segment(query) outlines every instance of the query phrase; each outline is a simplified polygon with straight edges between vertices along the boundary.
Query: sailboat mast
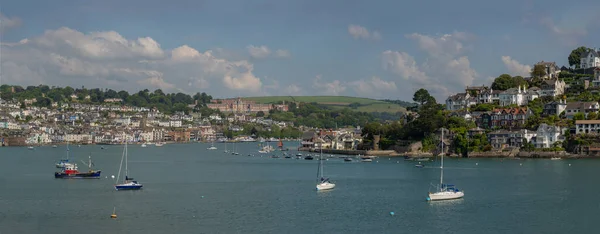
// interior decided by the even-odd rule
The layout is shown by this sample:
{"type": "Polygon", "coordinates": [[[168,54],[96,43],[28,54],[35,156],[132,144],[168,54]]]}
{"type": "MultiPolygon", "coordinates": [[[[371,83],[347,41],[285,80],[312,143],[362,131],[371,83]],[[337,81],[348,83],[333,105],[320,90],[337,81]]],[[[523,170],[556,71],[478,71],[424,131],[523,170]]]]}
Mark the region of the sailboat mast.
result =
{"type": "Polygon", "coordinates": [[[443,163],[444,147],[444,128],[442,128],[441,141],[441,168],[440,166],[441,171],[440,182],[440,186],[444,185],[443,184],[443,163]]]}
{"type": "Polygon", "coordinates": [[[127,136],[125,139],[125,175],[126,179],[128,175],[128,156],[127,141],[127,136]]]}
{"type": "Polygon", "coordinates": [[[319,159],[320,163],[320,173],[321,173],[320,177],[323,177],[324,172],[323,171],[323,161],[322,146],[322,142],[320,142],[320,161],[319,159]]]}
{"type": "Polygon", "coordinates": [[[67,162],[69,159],[69,150],[70,152],[69,147],[69,143],[67,140],[67,162]]]}

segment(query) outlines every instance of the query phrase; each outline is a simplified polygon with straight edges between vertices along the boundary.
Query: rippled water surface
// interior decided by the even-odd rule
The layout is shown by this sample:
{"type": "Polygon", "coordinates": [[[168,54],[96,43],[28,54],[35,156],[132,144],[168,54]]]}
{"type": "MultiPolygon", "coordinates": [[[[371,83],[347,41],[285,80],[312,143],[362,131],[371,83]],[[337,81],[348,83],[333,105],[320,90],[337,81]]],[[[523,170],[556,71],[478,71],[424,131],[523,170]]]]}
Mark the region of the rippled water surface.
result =
{"type": "MultiPolygon", "coordinates": [[[[0,233],[250,233],[597,233],[595,222],[600,219],[600,189],[596,181],[600,174],[600,160],[528,160],[464,159],[446,160],[445,181],[465,190],[465,199],[445,202],[426,202],[425,198],[431,184],[439,181],[438,162],[428,162],[426,168],[415,168],[415,163],[398,158],[379,158],[370,163],[346,162],[336,157],[325,162],[325,173],[337,186],[333,191],[315,192],[315,184],[318,161],[263,157],[259,157],[257,143],[241,143],[236,146],[241,155],[223,154],[224,144],[215,144],[219,150],[208,151],[209,144],[169,144],[162,147],[129,145],[129,175],[145,185],[142,191],[114,191],[111,175],[117,175],[123,146],[108,146],[103,150],[98,146],[71,147],[71,157],[78,162],[81,170],[87,169],[81,161],[91,154],[97,169],[102,170],[102,178],[97,180],[69,180],[53,179],[54,163],[65,155],[65,146],[35,148],[0,148],[0,233]],[[109,219],[115,206],[119,218],[109,219]]],[[[298,143],[286,143],[293,147],[298,143]]]]}

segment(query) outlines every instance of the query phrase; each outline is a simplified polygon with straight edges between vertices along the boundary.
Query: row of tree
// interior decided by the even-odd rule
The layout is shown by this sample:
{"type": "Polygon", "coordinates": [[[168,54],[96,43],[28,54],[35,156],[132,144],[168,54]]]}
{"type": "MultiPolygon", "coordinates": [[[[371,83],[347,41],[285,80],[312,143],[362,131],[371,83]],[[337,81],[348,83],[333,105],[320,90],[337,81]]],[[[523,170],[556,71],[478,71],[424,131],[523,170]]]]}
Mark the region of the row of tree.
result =
{"type": "Polygon", "coordinates": [[[212,96],[205,93],[197,93],[192,96],[182,93],[171,93],[165,94],[160,88],[152,92],[147,89],[131,94],[125,90],[117,91],[110,89],[87,89],[83,87],[75,89],[68,86],[63,88],[54,86],[50,87],[46,85],[32,86],[23,87],[19,86],[2,85],[0,88],[0,94],[2,99],[9,100],[16,99],[20,101],[36,98],[37,102],[35,105],[44,107],[48,107],[52,103],[77,102],[95,104],[104,103],[104,100],[117,98],[123,100],[123,104],[140,107],[157,108],[161,111],[168,113],[176,111],[184,111],[188,112],[192,109],[187,106],[198,103],[198,108],[203,107],[212,100],[212,96]],[[77,96],[74,99],[73,95],[77,96]]]}

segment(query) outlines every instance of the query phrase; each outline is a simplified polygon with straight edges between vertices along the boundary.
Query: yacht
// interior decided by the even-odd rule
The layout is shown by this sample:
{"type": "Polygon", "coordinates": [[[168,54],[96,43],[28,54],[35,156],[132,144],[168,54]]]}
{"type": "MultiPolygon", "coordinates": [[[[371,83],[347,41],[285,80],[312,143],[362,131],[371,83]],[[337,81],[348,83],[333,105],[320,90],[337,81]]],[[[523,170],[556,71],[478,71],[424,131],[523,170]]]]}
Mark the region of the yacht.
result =
{"type": "Polygon", "coordinates": [[[437,192],[429,192],[428,197],[425,199],[428,201],[435,201],[444,200],[459,199],[464,197],[464,192],[457,189],[453,185],[449,184],[443,184],[443,156],[444,152],[443,148],[444,146],[443,139],[444,133],[444,129],[442,129],[441,142],[441,154],[440,158],[441,162],[440,171],[440,183],[437,187],[437,192]]]}

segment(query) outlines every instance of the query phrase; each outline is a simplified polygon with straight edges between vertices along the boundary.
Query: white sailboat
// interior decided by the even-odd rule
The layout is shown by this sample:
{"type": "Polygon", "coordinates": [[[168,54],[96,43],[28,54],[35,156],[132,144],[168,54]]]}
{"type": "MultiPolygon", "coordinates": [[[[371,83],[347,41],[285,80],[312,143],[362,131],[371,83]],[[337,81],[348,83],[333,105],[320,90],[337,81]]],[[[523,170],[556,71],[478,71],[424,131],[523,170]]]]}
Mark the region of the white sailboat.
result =
{"type": "Polygon", "coordinates": [[[330,178],[324,178],[323,173],[324,175],[324,170],[322,149],[321,147],[319,165],[318,169],[318,173],[316,189],[318,191],[325,190],[329,190],[334,188],[335,186],[335,184],[330,182],[329,179],[330,178]]]}
{"type": "Polygon", "coordinates": [[[118,190],[138,190],[140,189],[144,186],[132,178],[128,177],[128,156],[127,145],[127,141],[125,141],[125,144],[118,175],[116,181],[117,183],[119,180],[124,159],[125,161],[125,178],[123,182],[123,183],[115,185],[115,189],[118,190]]]}
{"type": "Polygon", "coordinates": [[[217,149],[214,145],[214,140],[211,144],[211,147],[207,148],[209,150],[217,150],[217,149]]]}
{"type": "Polygon", "coordinates": [[[62,159],[57,163],[55,164],[56,168],[63,168],[70,167],[74,167],[74,163],[70,163],[69,160],[69,155],[70,151],[69,146],[69,142],[67,142],[67,150],[66,159],[62,159]]]}
{"type": "Polygon", "coordinates": [[[233,155],[239,155],[239,154],[236,150],[236,145],[234,140],[233,145],[233,149],[231,153],[233,155]]]}
{"type": "Polygon", "coordinates": [[[443,183],[443,157],[444,151],[443,149],[444,145],[443,138],[444,130],[442,127],[441,142],[442,146],[441,147],[441,164],[440,169],[441,173],[440,178],[440,183],[437,187],[436,192],[429,192],[428,197],[425,199],[428,201],[434,201],[445,200],[458,199],[464,197],[464,192],[457,189],[452,185],[443,183]]]}
{"type": "Polygon", "coordinates": [[[229,151],[227,149],[227,142],[223,143],[225,144],[225,148],[224,153],[228,153],[229,151]]]}

